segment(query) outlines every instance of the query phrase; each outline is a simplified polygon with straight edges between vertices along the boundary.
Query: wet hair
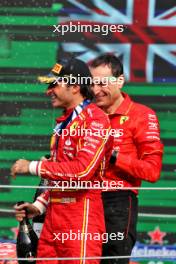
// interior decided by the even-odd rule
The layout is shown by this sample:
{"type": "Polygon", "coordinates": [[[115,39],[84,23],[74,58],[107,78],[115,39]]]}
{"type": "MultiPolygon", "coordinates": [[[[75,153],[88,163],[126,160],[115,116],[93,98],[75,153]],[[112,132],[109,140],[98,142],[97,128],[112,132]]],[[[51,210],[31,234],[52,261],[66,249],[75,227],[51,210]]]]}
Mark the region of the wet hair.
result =
{"type": "Polygon", "coordinates": [[[101,55],[92,61],[89,65],[90,67],[95,68],[101,65],[106,65],[110,66],[110,67],[112,71],[113,76],[116,77],[121,76],[119,75],[123,74],[123,66],[121,62],[115,55],[111,54],[105,54],[101,55]]]}

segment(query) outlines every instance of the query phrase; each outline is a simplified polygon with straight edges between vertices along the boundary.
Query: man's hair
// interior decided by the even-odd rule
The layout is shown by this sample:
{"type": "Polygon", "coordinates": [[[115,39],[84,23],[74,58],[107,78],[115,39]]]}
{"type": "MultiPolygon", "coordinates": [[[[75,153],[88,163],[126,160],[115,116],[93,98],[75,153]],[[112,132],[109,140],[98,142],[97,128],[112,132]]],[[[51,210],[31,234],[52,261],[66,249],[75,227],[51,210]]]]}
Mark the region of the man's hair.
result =
{"type": "Polygon", "coordinates": [[[90,85],[82,84],[80,86],[80,92],[81,94],[84,98],[92,100],[93,98],[93,93],[92,93],[90,85]]]}
{"type": "MultiPolygon", "coordinates": [[[[91,100],[93,99],[93,93],[91,89],[91,86],[88,84],[82,83],[84,84],[78,84],[80,87],[80,94],[85,98],[91,100]]],[[[73,84],[68,83],[67,85],[68,87],[72,85],[73,84]]]]}
{"type": "Polygon", "coordinates": [[[89,66],[93,68],[95,68],[101,65],[109,65],[107,66],[111,67],[112,72],[113,76],[117,77],[121,75],[122,73],[123,75],[123,66],[121,62],[115,55],[111,54],[103,54],[105,55],[101,55],[92,61],[89,66]]]}

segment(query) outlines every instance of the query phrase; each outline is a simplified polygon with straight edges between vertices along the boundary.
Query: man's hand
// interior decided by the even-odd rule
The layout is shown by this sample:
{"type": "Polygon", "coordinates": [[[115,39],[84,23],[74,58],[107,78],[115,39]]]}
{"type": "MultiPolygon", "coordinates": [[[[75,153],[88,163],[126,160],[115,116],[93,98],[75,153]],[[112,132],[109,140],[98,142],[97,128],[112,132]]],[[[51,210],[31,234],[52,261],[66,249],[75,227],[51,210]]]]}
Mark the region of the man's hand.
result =
{"type": "Polygon", "coordinates": [[[30,161],[22,159],[18,159],[20,160],[17,160],[11,168],[11,174],[13,178],[16,178],[16,174],[18,173],[21,174],[25,173],[29,173],[29,167],[30,161]]]}
{"type": "Polygon", "coordinates": [[[28,218],[32,218],[38,215],[40,215],[40,212],[37,207],[30,203],[27,203],[27,202],[23,204],[18,206],[19,205],[15,205],[14,208],[15,210],[15,214],[17,221],[22,221],[23,219],[26,215],[25,208],[27,211],[27,216],[28,218]]]}

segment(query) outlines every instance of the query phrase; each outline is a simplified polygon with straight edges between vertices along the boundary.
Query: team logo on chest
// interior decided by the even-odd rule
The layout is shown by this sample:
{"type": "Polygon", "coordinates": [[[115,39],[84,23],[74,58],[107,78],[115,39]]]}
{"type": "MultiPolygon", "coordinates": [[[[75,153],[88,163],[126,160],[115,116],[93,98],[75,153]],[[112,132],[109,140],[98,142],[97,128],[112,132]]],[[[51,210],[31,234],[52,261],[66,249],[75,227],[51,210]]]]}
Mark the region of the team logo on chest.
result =
{"type": "Polygon", "coordinates": [[[73,123],[70,127],[70,131],[71,131],[77,128],[79,123],[79,122],[76,121],[74,122],[73,123]]]}
{"type": "Polygon", "coordinates": [[[120,123],[121,125],[124,124],[128,119],[129,121],[129,116],[121,116],[120,119],[120,123]]]}

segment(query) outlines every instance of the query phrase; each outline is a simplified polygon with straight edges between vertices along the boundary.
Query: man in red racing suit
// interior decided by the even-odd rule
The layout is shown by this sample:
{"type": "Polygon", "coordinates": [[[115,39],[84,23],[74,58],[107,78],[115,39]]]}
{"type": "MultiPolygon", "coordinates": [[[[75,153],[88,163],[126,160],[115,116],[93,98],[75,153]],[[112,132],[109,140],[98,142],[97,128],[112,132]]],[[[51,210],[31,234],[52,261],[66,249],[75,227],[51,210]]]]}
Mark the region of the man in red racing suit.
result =
{"type": "MultiPolygon", "coordinates": [[[[102,240],[94,239],[93,235],[99,234],[103,235],[105,231],[103,214],[104,215],[100,192],[99,190],[78,190],[79,188],[75,190],[66,190],[63,192],[57,189],[53,189],[40,195],[33,204],[39,209],[41,214],[47,209],[44,225],[39,242],[38,253],[38,257],[44,257],[48,256],[53,257],[86,257],[101,256],[102,240]],[[78,233],[82,234],[82,239],[74,239],[78,233]],[[65,241],[59,241],[64,239],[61,235],[65,233],[65,241]],[[70,230],[73,234],[71,239],[70,230]],[[92,238],[88,236],[92,234],[92,238]]],[[[48,180],[55,181],[55,186],[61,185],[61,180],[65,185],[67,181],[73,180],[71,186],[76,181],[78,186],[86,186],[83,182],[98,181],[102,178],[110,152],[105,144],[107,139],[90,134],[80,136],[66,136],[60,139],[57,149],[51,148],[52,159],[48,161],[30,162],[30,172],[48,180]],[[53,153],[57,153],[54,158],[53,153]]],[[[76,125],[87,129],[91,129],[92,132],[97,130],[97,126],[100,126],[108,131],[110,127],[107,117],[105,118],[100,109],[93,104],[89,104],[74,121],[69,124],[68,129],[76,125]]],[[[84,263],[99,263],[99,260],[92,259],[84,263]]],[[[76,259],[73,263],[80,263],[76,259]]],[[[65,189],[63,183],[61,188],[65,189]]],[[[63,261],[58,263],[68,263],[63,261]]]]}
{"type": "Polygon", "coordinates": [[[102,260],[101,264],[129,264],[129,258],[120,259],[119,256],[130,256],[131,252],[136,240],[136,231],[138,208],[138,201],[137,197],[138,191],[136,188],[141,186],[142,180],[152,182],[156,182],[160,176],[162,162],[163,146],[160,140],[160,135],[158,119],[154,111],[146,106],[132,101],[129,96],[121,91],[124,84],[123,66],[117,57],[111,54],[105,54],[97,58],[91,63],[90,67],[93,78],[99,79],[99,83],[96,82],[92,88],[95,98],[96,104],[108,114],[111,124],[114,140],[113,151],[108,169],[105,174],[104,180],[108,181],[109,185],[109,190],[102,193],[105,215],[106,231],[109,235],[112,233],[119,233],[118,240],[109,239],[107,243],[104,245],[103,256],[113,256],[115,259],[102,260]],[[121,187],[134,188],[130,190],[124,189],[118,189],[121,187]]]}
{"type": "MultiPolygon", "coordinates": [[[[53,106],[58,107],[62,104],[66,110],[65,115],[58,119],[51,142],[51,160],[37,161],[18,160],[12,167],[12,174],[23,173],[30,173],[41,177],[49,181],[49,185],[54,187],[41,194],[33,204],[26,203],[20,206],[16,206],[16,215],[18,220],[24,217],[25,213],[24,208],[27,208],[29,217],[33,217],[46,211],[46,215],[44,224],[39,241],[37,257],[46,258],[79,258],[71,261],[74,264],[97,264],[101,261],[93,257],[101,257],[102,253],[102,244],[104,237],[105,228],[103,207],[101,195],[101,190],[94,189],[96,183],[99,187],[107,165],[108,158],[111,154],[111,140],[109,136],[110,124],[108,117],[100,108],[86,99],[88,96],[79,92],[79,86],[68,86],[61,83],[50,86],[48,92],[51,97],[53,106]],[[82,186],[91,188],[81,189],[82,186]],[[92,257],[89,261],[85,257],[92,257]],[[105,131],[105,136],[100,132],[105,131]]],[[[78,73],[85,77],[84,71],[86,66],[78,60],[75,59],[68,62],[64,69],[64,73],[67,77],[70,74],[76,75],[75,70],[80,65],[78,73]]],[[[37,261],[37,264],[50,263],[67,264],[69,260],[60,260],[50,261],[45,260],[43,261],[37,261]]],[[[54,69],[59,69],[63,65],[57,64],[54,69]]]]}
{"type": "MultiPolygon", "coordinates": [[[[122,93],[124,100],[114,113],[109,115],[110,120],[112,129],[114,132],[114,140],[113,149],[117,151],[115,163],[109,166],[105,177],[107,181],[115,180],[120,188],[123,184],[123,187],[141,187],[141,181],[143,180],[151,182],[155,182],[159,179],[160,175],[161,167],[162,163],[161,162],[162,151],[163,147],[160,141],[160,136],[159,125],[157,117],[154,111],[148,107],[144,105],[136,103],[126,94],[122,93]]],[[[135,194],[139,193],[137,189],[132,190],[135,194]]]]}

